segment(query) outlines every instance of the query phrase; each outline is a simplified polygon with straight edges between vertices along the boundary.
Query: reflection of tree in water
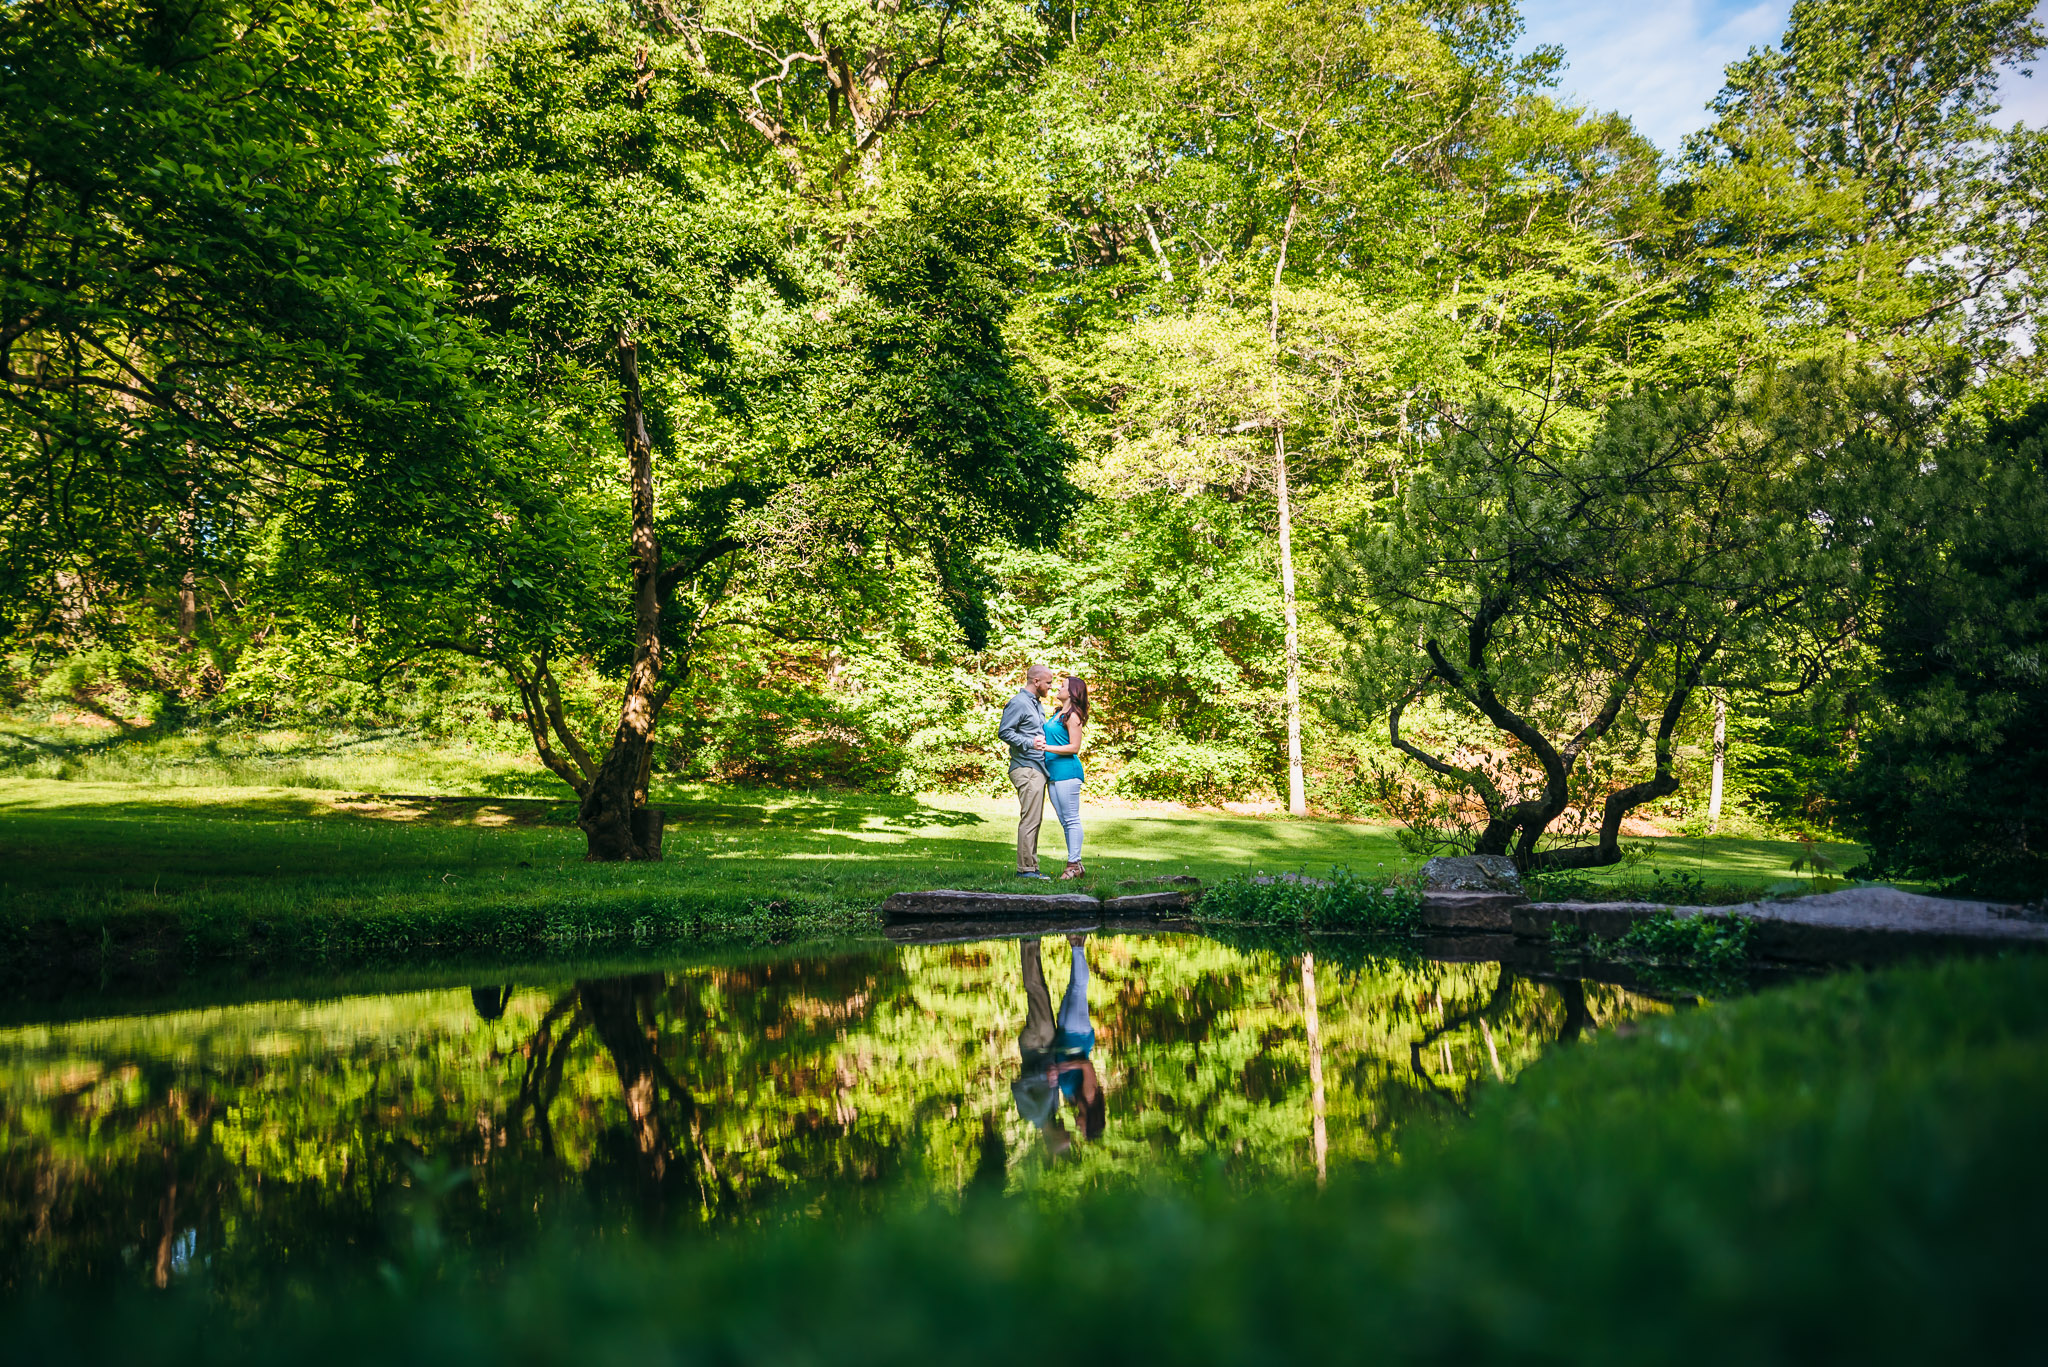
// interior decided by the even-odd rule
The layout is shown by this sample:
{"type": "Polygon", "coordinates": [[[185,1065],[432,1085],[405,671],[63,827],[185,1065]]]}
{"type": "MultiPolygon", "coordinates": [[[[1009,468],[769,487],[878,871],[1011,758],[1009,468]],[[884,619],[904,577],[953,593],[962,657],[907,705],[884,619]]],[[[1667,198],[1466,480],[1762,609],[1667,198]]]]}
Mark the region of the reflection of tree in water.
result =
{"type": "Polygon", "coordinates": [[[70,1282],[136,1274],[162,1288],[189,1263],[195,1248],[194,1231],[233,1174],[212,1140],[218,1107],[205,1078],[182,1075],[160,1065],[145,1069],[124,1069],[112,1079],[100,1071],[76,1076],[49,1098],[50,1119],[107,1128],[130,1141],[126,1161],[102,1166],[75,1155],[30,1165],[6,1163],[0,1186],[0,1241],[8,1250],[0,1285],[15,1291],[31,1279],[70,1282]],[[111,1083],[118,1088],[119,1105],[95,1112],[90,1102],[111,1083]]]}
{"type": "Polygon", "coordinates": [[[433,1211],[451,1242],[485,1254],[538,1235],[555,1222],[614,1212],[630,1223],[723,1220],[851,1174],[882,1175],[903,1138],[886,1117],[856,1115],[834,1045],[903,980],[891,954],[584,980],[550,994],[538,1018],[502,985],[465,992],[466,1028],[425,997],[365,1034],[330,1021],[356,1008],[285,1003],[233,1009],[207,1018],[197,1039],[182,1016],[85,1024],[77,1042],[39,1044],[0,1075],[0,1287],[110,1279],[170,1280],[199,1261],[221,1288],[385,1256],[418,1198],[416,1165],[465,1174],[433,1211]]]}
{"type": "MultiPolygon", "coordinates": [[[[855,1079],[833,1048],[882,996],[903,984],[892,956],[858,955],[823,961],[785,961],[693,974],[650,973],[580,981],[554,998],[519,1049],[517,1092],[486,1138],[483,1157],[514,1140],[530,1140],[545,1161],[563,1159],[555,1118],[565,1079],[593,1046],[616,1083],[624,1118],[596,1134],[583,1175],[586,1189],[601,1205],[623,1199],[656,1219],[691,1214],[704,1221],[726,1218],[820,1182],[884,1177],[901,1146],[889,1117],[864,1117],[850,1099],[855,1079]],[[785,1113],[773,1117],[756,1108],[761,1093],[779,1102],[785,1113]]],[[[578,1117],[589,1118],[586,1091],[578,1117]]]]}
{"type": "MultiPolygon", "coordinates": [[[[1485,997],[1454,1005],[1446,1003],[1439,994],[1419,1006],[1419,1017],[1437,1016],[1437,1020],[1410,1044],[1410,1069],[1431,1096],[1443,1102],[1461,1116],[1469,1116],[1471,1095],[1489,1073],[1495,1081],[1507,1081],[1495,1032],[1527,1032],[1540,1044],[1568,1044],[1579,1040],[1588,1028],[1600,1028],[1589,1001],[1586,982],[1566,977],[1529,978],[1521,975],[1502,963],[1494,984],[1485,997]],[[1488,1069],[1457,1069],[1451,1058],[1451,1038],[1461,1033],[1476,1034],[1488,1059],[1488,1069]]],[[[1628,994],[1596,985],[1594,992],[1608,999],[1610,1009],[1621,1010],[1628,994]]]]}
{"type": "MultiPolygon", "coordinates": [[[[664,974],[646,973],[623,977],[581,981],[550,1005],[527,1044],[521,1081],[503,1128],[516,1132],[529,1120],[545,1158],[558,1157],[549,1115],[559,1092],[564,1063],[579,1034],[587,1027],[600,1043],[617,1077],[627,1116],[625,1126],[600,1149],[609,1168],[630,1174],[642,1204],[659,1213],[682,1196],[708,1217],[737,1204],[737,1193],[720,1175],[703,1135],[703,1109],[689,1088],[676,1077],[657,1050],[669,982],[664,974]]],[[[606,1175],[593,1164],[592,1179],[599,1181],[606,1175]]]]}

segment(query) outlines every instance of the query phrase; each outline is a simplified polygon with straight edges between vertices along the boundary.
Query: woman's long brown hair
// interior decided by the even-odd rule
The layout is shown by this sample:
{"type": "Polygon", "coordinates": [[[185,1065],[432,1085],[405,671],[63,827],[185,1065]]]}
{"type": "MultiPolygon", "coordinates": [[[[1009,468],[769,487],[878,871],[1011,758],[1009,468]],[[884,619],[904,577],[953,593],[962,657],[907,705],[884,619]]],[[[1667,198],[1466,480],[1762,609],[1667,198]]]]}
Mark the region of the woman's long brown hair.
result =
{"type": "Polygon", "coordinates": [[[1085,682],[1079,675],[1068,675],[1066,683],[1066,706],[1062,711],[1067,715],[1077,715],[1081,723],[1086,726],[1089,714],[1088,691],[1085,682]]]}

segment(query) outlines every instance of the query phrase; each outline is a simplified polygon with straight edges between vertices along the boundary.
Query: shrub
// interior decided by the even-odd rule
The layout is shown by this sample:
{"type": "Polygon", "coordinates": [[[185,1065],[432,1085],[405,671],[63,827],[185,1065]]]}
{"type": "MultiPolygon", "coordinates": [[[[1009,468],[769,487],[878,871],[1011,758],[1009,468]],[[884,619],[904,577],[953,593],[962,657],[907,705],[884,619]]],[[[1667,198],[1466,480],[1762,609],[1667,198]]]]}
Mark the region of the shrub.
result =
{"type": "Polygon", "coordinates": [[[1304,927],[1309,929],[1390,934],[1411,932],[1419,922],[1421,899],[1411,888],[1387,885],[1385,876],[1363,877],[1342,866],[1331,869],[1325,878],[1311,878],[1301,874],[1247,875],[1221,881],[1204,890],[1194,912],[1201,921],[1239,925],[1304,927]]]}
{"type": "Polygon", "coordinates": [[[691,769],[722,782],[785,788],[836,787],[871,792],[894,792],[906,760],[902,747],[873,733],[863,717],[825,694],[805,689],[738,689],[721,698],[719,712],[707,723],[683,728],[691,769]]]}
{"type": "Polygon", "coordinates": [[[1696,966],[1718,971],[1740,968],[1749,962],[1754,922],[1745,916],[1698,915],[1679,917],[1660,912],[1636,923],[1613,943],[1613,949],[1624,955],[1640,956],[1653,962],[1696,966]]]}
{"type": "Polygon", "coordinates": [[[1249,749],[1235,744],[1194,741],[1155,732],[1136,743],[1113,781],[1113,790],[1120,795],[1201,804],[1215,804],[1240,799],[1255,791],[1270,791],[1257,758],[1249,749]]]}

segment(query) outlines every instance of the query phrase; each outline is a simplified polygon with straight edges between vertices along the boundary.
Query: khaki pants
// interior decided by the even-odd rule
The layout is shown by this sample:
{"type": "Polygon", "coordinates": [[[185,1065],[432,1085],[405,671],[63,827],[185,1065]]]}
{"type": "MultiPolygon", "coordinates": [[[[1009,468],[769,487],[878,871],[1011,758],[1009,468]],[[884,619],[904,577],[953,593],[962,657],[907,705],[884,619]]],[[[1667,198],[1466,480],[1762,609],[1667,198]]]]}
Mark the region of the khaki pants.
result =
{"type": "Polygon", "coordinates": [[[1038,868],[1037,848],[1043,816],[1048,779],[1044,771],[1036,767],[1019,766],[1009,769],[1009,777],[1019,796],[1019,818],[1017,836],[1018,872],[1036,872],[1038,868]]]}

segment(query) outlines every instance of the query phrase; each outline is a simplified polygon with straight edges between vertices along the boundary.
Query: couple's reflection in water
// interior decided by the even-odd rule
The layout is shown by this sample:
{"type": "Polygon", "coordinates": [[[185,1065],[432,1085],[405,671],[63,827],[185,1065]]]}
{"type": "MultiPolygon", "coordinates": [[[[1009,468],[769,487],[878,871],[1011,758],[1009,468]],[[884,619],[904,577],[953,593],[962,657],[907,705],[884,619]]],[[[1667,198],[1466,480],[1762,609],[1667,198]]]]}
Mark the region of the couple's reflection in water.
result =
{"type": "Polygon", "coordinates": [[[1057,1158],[1072,1149],[1077,1129],[1082,1139],[1099,1139],[1106,1124],[1106,1097],[1092,1057],[1095,1039],[1088,1003],[1089,968],[1085,933],[1066,936],[1071,952],[1070,979],[1055,1011],[1045,977],[1040,939],[1033,937],[1019,941],[1020,976],[1026,999],[1026,1017],[1018,1038],[1019,1067],[1010,1089],[1020,1116],[1037,1130],[1048,1155],[1057,1158]],[[1061,1114],[1064,1107],[1073,1117],[1073,1128],[1061,1114]]]}

